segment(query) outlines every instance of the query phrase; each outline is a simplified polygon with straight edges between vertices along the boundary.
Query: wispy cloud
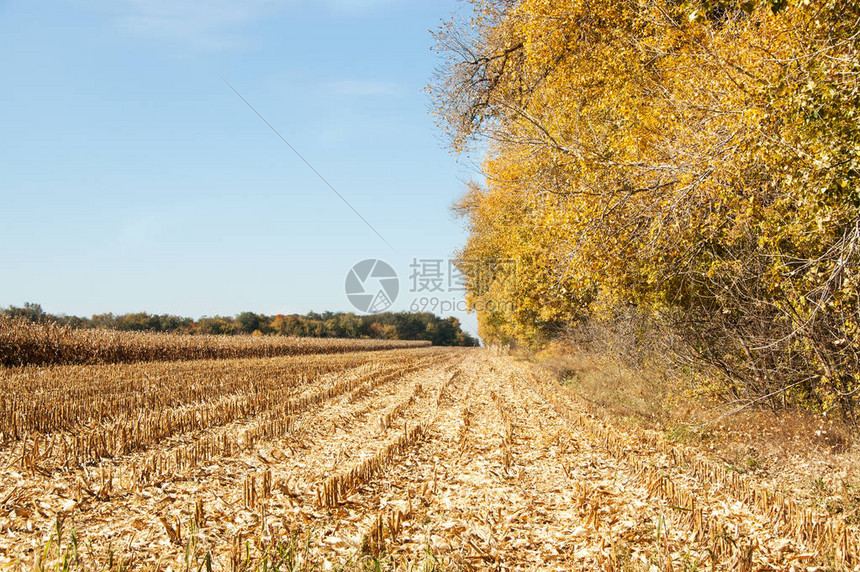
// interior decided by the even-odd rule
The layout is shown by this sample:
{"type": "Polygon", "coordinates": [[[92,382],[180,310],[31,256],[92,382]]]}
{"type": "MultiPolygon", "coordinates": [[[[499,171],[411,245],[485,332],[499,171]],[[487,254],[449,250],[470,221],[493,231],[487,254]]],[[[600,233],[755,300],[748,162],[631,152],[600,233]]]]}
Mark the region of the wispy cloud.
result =
{"type": "Polygon", "coordinates": [[[242,1],[230,0],[68,0],[79,8],[104,14],[120,28],[140,36],[172,43],[180,43],[191,48],[205,50],[219,50],[235,46],[240,40],[239,31],[242,26],[264,17],[288,3],[294,4],[293,0],[246,0],[242,1]]]}
{"type": "Polygon", "coordinates": [[[323,5],[327,10],[338,13],[351,14],[364,13],[368,11],[387,6],[397,4],[400,0],[317,0],[317,4],[323,5]]]}
{"type": "Polygon", "coordinates": [[[290,10],[306,6],[312,6],[338,14],[358,14],[396,3],[401,0],[68,0],[81,8],[104,13],[113,19],[116,25],[139,34],[165,40],[182,42],[198,49],[217,50],[228,48],[242,43],[242,28],[262,19],[286,13],[290,10]]]}
{"type": "Polygon", "coordinates": [[[345,79],[324,84],[324,89],[336,94],[356,97],[369,96],[397,97],[403,95],[404,89],[402,85],[394,82],[366,79],[345,79]]]}

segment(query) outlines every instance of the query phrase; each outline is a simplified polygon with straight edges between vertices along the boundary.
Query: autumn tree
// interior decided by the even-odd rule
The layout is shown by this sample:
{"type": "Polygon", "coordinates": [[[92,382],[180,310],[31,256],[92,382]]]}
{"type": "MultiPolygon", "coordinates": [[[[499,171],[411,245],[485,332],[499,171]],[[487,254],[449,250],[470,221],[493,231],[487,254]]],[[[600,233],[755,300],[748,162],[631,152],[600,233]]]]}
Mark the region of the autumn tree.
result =
{"type": "Polygon", "coordinates": [[[487,152],[483,165],[485,180],[470,187],[458,206],[472,233],[463,251],[471,304],[478,309],[484,337],[538,344],[585,320],[608,319],[631,308],[644,313],[675,341],[678,358],[707,364],[724,379],[723,389],[734,398],[828,409],[837,406],[850,417],[858,394],[858,295],[860,131],[858,100],[860,5],[853,1],[716,0],[702,1],[646,0],[475,0],[472,20],[443,27],[437,41],[447,63],[434,90],[441,123],[459,152],[478,140],[487,152]],[[473,262],[502,256],[517,261],[516,274],[506,269],[491,278],[468,274],[473,262]]]}

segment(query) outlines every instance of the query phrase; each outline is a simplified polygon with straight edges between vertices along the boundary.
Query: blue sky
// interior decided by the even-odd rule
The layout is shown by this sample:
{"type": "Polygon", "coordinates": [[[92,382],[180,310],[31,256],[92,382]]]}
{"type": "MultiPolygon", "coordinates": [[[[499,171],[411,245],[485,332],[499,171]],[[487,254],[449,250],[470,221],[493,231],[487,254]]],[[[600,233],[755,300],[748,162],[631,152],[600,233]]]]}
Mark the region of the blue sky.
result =
{"type": "MultiPolygon", "coordinates": [[[[87,315],[98,312],[150,311],[199,316],[252,310],[265,313],[350,310],[343,283],[353,262],[380,256],[396,268],[403,282],[395,309],[406,309],[416,295],[408,291],[411,259],[446,259],[466,238],[461,224],[448,210],[475,169],[450,155],[430,114],[425,88],[439,63],[429,31],[464,6],[454,0],[79,0],[38,2],[0,0],[0,72],[4,81],[0,99],[0,189],[3,213],[0,229],[0,305],[39,302],[49,312],[87,315]],[[397,250],[393,253],[220,79],[228,80],[397,250]]],[[[434,295],[451,301],[459,295],[445,291],[434,295]]]]}

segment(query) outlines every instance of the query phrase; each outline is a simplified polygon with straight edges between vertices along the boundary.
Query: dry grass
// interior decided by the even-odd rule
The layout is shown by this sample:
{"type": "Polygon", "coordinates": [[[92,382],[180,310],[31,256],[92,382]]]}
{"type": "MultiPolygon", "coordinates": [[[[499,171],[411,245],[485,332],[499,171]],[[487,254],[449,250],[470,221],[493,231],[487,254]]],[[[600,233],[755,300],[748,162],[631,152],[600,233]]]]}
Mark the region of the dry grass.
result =
{"type": "Polygon", "coordinates": [[[751,407],[739,411],[712,398],[700,389],[708,382],[675,368],[666,360],[643,360],[632,366],[623,356],[604,351],[599,353],[557,344],[534,357],[564,387],[582,401],[590,413],[634,429],[657,432],[673,443],[694,447],[738,474],[755,476],[776,489],[784,490],[802,504],[841,518],[850,524],[860,524],[860,456],[854,430],[841,420],[794,410],[774,411],[764,407],[751,407]]]}
{"type": "Polygon", "coordinates": [[[681,378],[677,372],[668,372],[665,364],[643,362],[631,367],[615,354],[592,352],[558,343],[533,356],[537,362],[546,369],[563,385],[570,388],[576,395],[596,409],[620,419],[629,419],[655,428],[673,424],[673,420],[683,416],[684,410],[693,407],[693,387],[689,381],[681,378]]]}
{"type": "Polygon", "coordinates": [[[51,323],[36,323],[0,317],[0,366],[11,367],[37,365],[129,363],[135,362],[215,359],[262,358],[297,355],[339,353],[429,346],[431,342],[419,341],[300,338],[265,336],[229,336],[189,335],[78,329],[51,323]]]}

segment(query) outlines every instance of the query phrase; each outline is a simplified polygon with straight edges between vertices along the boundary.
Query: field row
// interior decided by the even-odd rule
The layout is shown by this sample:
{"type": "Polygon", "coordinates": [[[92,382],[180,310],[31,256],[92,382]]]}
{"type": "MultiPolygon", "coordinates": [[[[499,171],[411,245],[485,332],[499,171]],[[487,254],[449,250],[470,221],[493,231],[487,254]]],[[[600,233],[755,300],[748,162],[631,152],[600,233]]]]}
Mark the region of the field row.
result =
{"type": "MultiPolygon", "coordinates": [[[[365,517],[363,545],[396,561],[419,563],[427,549],[454,569],[549,570],[859,570],[857,533],[837,518],[803,511],[780,493],[737,481],[713,463],[655,442],[627,434],[607,422],[590,419],[580,413],[576,401],[555,383],[503,358],[486,357],[463,365],[463,377],[442,400],[424,444],[363,489],[363,498],[377,507],[373,518],[365,517]]],[[[367,507],[354,496],[351,502],[367,507]]]]}
{"type": "MultiPolygon", "coordinates": [[[[40,558],[43,567],[77,556],[85,569],[316,570],[367,566],[463,570],[857,570],[855,533],[835,520],[803,512],[775,492],[734,479],[689,451],[676,450],[647,437],[631,435],[582,414],[574,398],[541,374],[486,351],[424,349],[376,353],[373,362],[341,355],[338,367],[278,378],[279,359],[224,363],[224,379],[246,379],[210,402],[189,396],[177,410],[205,408],[234,394],[267,396],[259,408],[203,426],[183,427],[138,449],[81,463],[21,462],[23,439],[8,443],[0,476],[0,550],[17,569],[31,569],[40,558]]],[[[105,415],[101,422],[106,428],[127,418],[105,415]]],[[[203,369],[200,378],[212,377],[214,370],[203,369]]],[[[293,358],[293,368],[309,358],[293,358]]]]}
{"type": "Polygon", "coordinates": [[[433,350],[412,350],[403,352],[384,352],[371,358],[367,354],[205,362],[195,368],[187,364],[140,364],[83,368],[57,368],[16,373],[0,382],[0,433],[10,447],[10,454],[31,470],[43,470],[87,464],[145,449],[168,439],[220,427],[245,419],[285,419],[311,404],[412,371],[434,361],[433,350]]]}
{"type": "MultiPolygon", "coordinates": [[[[256,499],[269,496],[273,483],[264,470],[248,472],[242,459],[266,460],[270,463],[290,457],[306,459],[299,451],[309,443],[325,439],[339,423],[361,423],[380,438],[398,431],[400,418],[426,394],[419,384],[409,386],[407,400],[399,399],[403,380],[438,371],[445,351],[428,349],[337,356],[201,362],[206,368],[182,370],[187,364],[146,364],[76,368],[54,368],[41,372],[42,389],[68,378],[71,389],[89,382],[104,386],[105,403],[116,403],[115,410],[103,406],[101,413],[82,422],[77,431],[32,432],[19,439],[9,439],[2,453],[0,513],[0,551],[30,562],[47,538],[46,531],[61,521],[98,547],[115,535],[140,530],[140,525],[115,518],[115,514],[135,514],[154,497],[177,499],[169,490],[205,483],[217,498],[231,495],[233,487],[222,490],[221,479],[235,482],[243,498],[242,505],[257,505],[256,499]],[[147,401],[134,387],[160,392],[164,402],[173,393],[173,407],[147,410],[147,401]],[[208,400],[193,388],[194,383],[213,383],[216,396],[208,400]],[[110,522],[111,531],[101,532],[102,522],[110,522]],[[397,402],[386,408],[387,395],[397,402]]],[[[316,489],[330,474],[327,466],[315,465],[312,473],[294,472],[291,481],[306,490],[309,501],[316,497],[316,489]]],[[[161,507],[147,511],[147,531],[171,542],[171,519],[161,507]]],[[[197,503],[200,498],[184,496],[183,502],[197,503]]],[[[18,378],[13,382],[25,388],[27,379],[18,378]]],[[[69,392],[78,400],[90,394],[69,392]]],[[[91,556],[96,559],[105,555],[97,550],[91,556]]],[[[36,411],[51,411],[49,403],[36,411]]],[[[26,391],[14,397],[26,400],[26,391]]],[[[274,483],[283,488],[283,479],[274,483]]]]}

